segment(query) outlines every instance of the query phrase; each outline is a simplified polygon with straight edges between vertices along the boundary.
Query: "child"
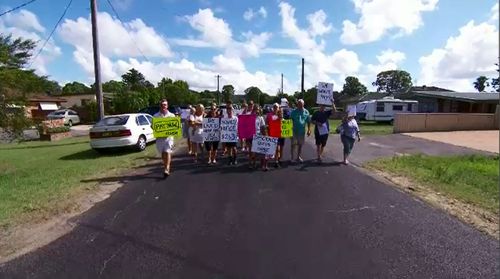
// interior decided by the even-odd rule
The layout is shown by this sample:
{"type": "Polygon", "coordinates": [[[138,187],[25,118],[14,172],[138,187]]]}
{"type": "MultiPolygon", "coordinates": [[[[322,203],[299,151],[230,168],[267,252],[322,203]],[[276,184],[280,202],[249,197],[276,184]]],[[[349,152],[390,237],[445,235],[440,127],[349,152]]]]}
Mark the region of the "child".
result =
{"type": "MultiPolygon", "coordinates": [[[[261,165],[262,171],[267,171],[269,170],[268,165],[268,160],[273,159],[275,155],[271,155],[261,154],[261,165]]],[[[260,132],[262,136],[266,136],[268,135],[267,126],[261,126],[260,132]]]]}

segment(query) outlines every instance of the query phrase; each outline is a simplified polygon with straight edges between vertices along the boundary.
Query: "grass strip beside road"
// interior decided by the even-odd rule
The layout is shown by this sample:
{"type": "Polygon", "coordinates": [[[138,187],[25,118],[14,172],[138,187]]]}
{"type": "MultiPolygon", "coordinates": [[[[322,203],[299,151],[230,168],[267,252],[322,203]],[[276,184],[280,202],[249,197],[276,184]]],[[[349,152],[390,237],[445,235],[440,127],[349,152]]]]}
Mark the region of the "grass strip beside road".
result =
{"type": "Polygon", "coordinates": [[[406,177],[412,181],[423,185],[435,191],[464,202],[472,204],[495,214],[499,214],[499,197],[498,192],[499,170],[499,156],[470,155],[450,156],[442,157],[422,155],[410,155],[390,158],[386,158],[380,159],[367,163],[366,167],[375,169],[396,175],[406,177]]]}
{"type": "MultiPolygon", "coordinates": [[[[389,123],[385,122],[363,121],[359,121],[358,124],[360,128],[361,134],[361,136],[368,135],[383,135],[392,134],[393,132],[393,127],[394,126],[389,123]]],[[[335,133],[335,128],[340,125],[341,121],[342,120],[335,120],[331,119],[329,120],[330,128],[330,133],[335,133]]]]}
{"type": "Polygon", "coordinates": [[[73,138],[54,142],[28,142],[16,144],[0,144],[0,226],[4,227],[29,220],[34,221],[69,210],[74,206],[71,199],[82,193],[91,190],[98,184],[99,180],[107,175],[116,175],[121,171],[130,167],[140,165],[153,158],[156,152],[154,146],[149,146],[145,151],[140,153],[128,150],[120,150],[109,154],[101,155],[90,148],[88,138],[73,138]]]}

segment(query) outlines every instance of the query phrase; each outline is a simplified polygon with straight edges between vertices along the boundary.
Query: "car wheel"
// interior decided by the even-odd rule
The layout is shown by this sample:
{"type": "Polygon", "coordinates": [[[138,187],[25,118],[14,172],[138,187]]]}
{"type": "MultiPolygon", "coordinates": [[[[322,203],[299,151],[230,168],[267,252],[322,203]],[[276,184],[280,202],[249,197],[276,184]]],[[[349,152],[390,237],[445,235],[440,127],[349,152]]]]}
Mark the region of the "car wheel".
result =
{"type": "Polygon", "coordinates": [[[146,139],[144,135],[140,135],[136,144],[136,148],[138,151],[142,151],[146,149],[147,143],[146,139]]]}
{"type": "Polygon", "coordinates": [[[389,124],[392,125],[394,124],[394,119],[390,120],[389,124]]]}
{"type": "Polygon", "coordinates": [[[72,124],[72,120],[69,120],[68,122],[68,126],[71,127],[72,127],[73,123],[72,124]]]}

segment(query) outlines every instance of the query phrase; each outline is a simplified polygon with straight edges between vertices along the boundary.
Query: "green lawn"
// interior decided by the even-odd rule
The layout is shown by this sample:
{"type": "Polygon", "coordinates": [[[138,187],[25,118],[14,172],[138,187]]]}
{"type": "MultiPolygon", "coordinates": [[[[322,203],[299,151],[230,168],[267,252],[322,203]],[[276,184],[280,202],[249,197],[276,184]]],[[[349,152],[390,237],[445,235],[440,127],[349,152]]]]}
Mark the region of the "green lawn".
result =
{"type": "Polygon", "coordinates": [[[72,205],[71,198],[78,194],[91,189],[97,185],[98,178],[111,174],[115,174],[124,169],[132,166],[141,164],[155,156],[154,146],[149,146],[145,151],[140,153],[128,150],[120,150],[102,156],[90,148],[88,138],[72,138],[56,142],[28,142],[17,144],[0,144],[0,226],[5,226],[23,221],[27,218],[33,219],[44,218],[52,214],[70,209],[72,205]]]}
{"type": "Polygon", "coordinates": [[[416,182],[426,186],[436,191],[465,202],[473,204],[496,214],[499,212],[499,191],[498,187],[499,175],[499,156],[492,157],[477,155],[470,155],[439,157],[423,155],[412,155],[390,158],[385,158],[370,162],[366,166],[369,168],[373,168],[407,177],[416,182]]]}
{"type": "MultiPolygon", "coordinates": [[[[361,133],[362,137],[364,135],[383,135],[392,134],[393,132],[393,127],[391,124],[382,122],[364,121],[359,121],[358,124],[360,128],[361,133]]],[[[331,129],[331,133],[335,133],[335,129],[341,122],[341,120],[335,120],[329,119],[331,129]]]]}

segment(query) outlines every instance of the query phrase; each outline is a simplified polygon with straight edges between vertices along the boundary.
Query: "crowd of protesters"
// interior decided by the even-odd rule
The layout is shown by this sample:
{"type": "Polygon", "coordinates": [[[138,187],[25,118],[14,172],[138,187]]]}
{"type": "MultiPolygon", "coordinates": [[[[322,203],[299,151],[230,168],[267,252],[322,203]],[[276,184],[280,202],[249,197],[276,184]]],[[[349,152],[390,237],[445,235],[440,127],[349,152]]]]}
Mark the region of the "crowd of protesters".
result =
{"type": "MultiPolygon", "coordinates": [[[[212,165],[217,163],[217,152],[221,146],[222,157],[227,157],[227,165],[237,165],[238,144],[242,153],[248,153],[248,169],[256,169],[259,158],[262,171],[269,171],[268,161],[274,162],[274,168],[282,167],[283,150],[286,138],[278,137],[276,149],[273,155],[265,155],[252,152],[252,137],[241,138],[236,142],[208,141],[204,139],[203,128],[203,118],[221,118],[238,119],[238,115],[255,115],[255,135],[267,136],[269,132],[269,123],[276,120],[291,119],[293,126],[293,135],[291,139],[291,161],[297,163],[303,163],[302,151],[306,136],[311,136],[311,126],[314,126],[314,135],[316,147],[317,162],[322,163],[324,149],[326,145],[330,131],[329,120],[336,108],[333,103],[331,110],[327,110],[325,105],[320,105],[318,110],[311,115],[304,105],[304,101],[300,98],[292,110],[288,105],[282,106],[278,103],[274,103],[271,111],[264,115],[262,109],[252,101],[243,104],[242,109],[237,116],[231,101],[227,103],[225,109],[219,109],[216,103],[212,103],[208,110],[200,103],[194,107],[189,106],[187,114],[183,115],[183,137],[187,139],[188,149],[188,154],[193,157],[193,162],[198,163],[202,157],[206,159],[208,164],[212,165]]],[[[348,158],[351,153],[356,140],[360,141],[360,129],[353,115],[344,115],[341,123],[335,130],[340,135],[343,146],[343,164],[349,164],[348,158]]],[[[174,141],[173,136],[164,138],[157,138],[157,148],[163,160],[164,170],[164,177],[170,176],[170,164],[174,141]]],[[[160,103],[160,111],[153,117],[173,117],[176,116],[168,111],[168,101],[164,99],[160,103]]]]}

